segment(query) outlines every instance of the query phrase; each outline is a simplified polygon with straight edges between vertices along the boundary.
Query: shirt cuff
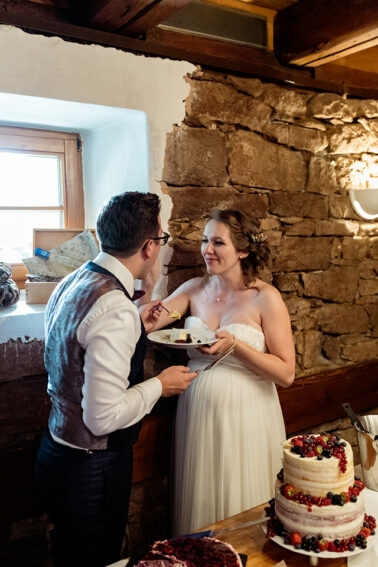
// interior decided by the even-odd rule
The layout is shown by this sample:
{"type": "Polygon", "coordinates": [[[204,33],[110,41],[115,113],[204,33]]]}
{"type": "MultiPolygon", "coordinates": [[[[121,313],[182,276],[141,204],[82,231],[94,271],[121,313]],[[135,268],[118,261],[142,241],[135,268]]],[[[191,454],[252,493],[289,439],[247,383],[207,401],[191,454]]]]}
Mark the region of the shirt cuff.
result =
{"type": "Polygon", "coordinates": [[[138,384],[138,387],[144,390],[146,396],[146,400],[148,400],[149,409],[148,412],[149,413],[154,405],[161,396],[162,394],[162,384],[159,378],[153,377],[142,382],[138,384]]]}

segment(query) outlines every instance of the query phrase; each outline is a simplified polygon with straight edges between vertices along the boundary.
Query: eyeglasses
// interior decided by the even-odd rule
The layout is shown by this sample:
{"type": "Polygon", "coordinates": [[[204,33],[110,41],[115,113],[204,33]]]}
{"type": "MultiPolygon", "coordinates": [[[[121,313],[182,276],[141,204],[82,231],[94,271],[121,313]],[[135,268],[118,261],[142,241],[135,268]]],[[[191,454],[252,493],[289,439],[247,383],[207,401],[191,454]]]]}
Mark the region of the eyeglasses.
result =
{"type": "Polygon", "coordinates": [[[163,235],[160,237],[151,238],[150,240],[159,241],[161,241],[160,245],[162,246],[166,245],[170,237],[170,234],[163,232],[163,235]]]}

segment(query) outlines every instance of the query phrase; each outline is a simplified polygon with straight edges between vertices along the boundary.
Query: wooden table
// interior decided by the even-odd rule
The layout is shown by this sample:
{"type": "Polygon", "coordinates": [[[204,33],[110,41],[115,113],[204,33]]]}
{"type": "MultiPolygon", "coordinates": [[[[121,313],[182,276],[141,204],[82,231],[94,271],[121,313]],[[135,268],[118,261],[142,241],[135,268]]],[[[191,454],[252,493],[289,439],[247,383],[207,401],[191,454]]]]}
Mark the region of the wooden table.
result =
{"type": "MultiPolygon", "coordinates": [[[[273,567],[282,560],[285,560],[287,567],[306,567],[310,565],[310,557],[289,551],[266,538],[260,524],[237,530],[220,536],[213,535],[223,541],[231,544],[238,552],[248,555],[247,567],[273,567]]],[[[242,523],[260,518],[264,510],[265,504],[264,504],[203,528],[205,530],[222,530],[242,523]]],[[[318,556],[318,561],[319,567],[347,567],[347,558],[338,557],[335,553],[335,558],[329,559],[318,556]]]]}

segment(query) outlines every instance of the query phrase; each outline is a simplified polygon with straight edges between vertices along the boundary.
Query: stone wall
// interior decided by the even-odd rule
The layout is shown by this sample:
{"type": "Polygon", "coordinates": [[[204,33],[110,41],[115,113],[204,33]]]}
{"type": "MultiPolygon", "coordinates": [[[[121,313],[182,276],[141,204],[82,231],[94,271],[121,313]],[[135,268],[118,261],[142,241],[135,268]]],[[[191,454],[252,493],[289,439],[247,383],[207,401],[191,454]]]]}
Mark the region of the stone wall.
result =
{"type": "Polygon", "coordinates": [[[169,228],[173,236],[173,253],[169,267],[169,292],[184,280],[204,272],[199,249],[204,213],[214,207],[240,209],[257,220],[266,234],[272,250],[272,270],[260,276],[276,285],[281,292],[291,317],[297,353],[297,376],[304,376],[327,369],[378,358],[378,222],[362,220],[353,210],[348,197],[348,189],[378,188],[378,101],[350,99],[332,93],[318,93],[280,86],[254,79],[198,70],[187,79],[191,87],[186,103],[186,118],[168,134],[162,188],[172,198],[173,206],[169,228]]]}

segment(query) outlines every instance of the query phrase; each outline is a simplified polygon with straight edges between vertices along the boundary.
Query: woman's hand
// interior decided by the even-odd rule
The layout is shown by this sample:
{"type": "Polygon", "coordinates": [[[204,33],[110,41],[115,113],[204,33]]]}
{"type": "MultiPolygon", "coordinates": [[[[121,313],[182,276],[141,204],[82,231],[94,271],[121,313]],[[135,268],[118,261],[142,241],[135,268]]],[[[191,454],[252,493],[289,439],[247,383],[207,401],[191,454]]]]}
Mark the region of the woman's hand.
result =
{"type": "Polygon", "coordinates": [[[234,346],[236,341],[234,335],[227,331],[222,330],[215,333],[215,337],[220,340],[208,347],[201,347],[199,350],[204,353],[213,355],[217,354],[218,355],[224,354],[227,350],[234,346]]]}
{"type": "Polygon", "coordinates": [[[159,319],[163,309],[161,300],[156,300],[149,303],[145,304],[138,309],[140,317],[143,323],[147,333],[153,329],[156,323],[159,319]]]}

